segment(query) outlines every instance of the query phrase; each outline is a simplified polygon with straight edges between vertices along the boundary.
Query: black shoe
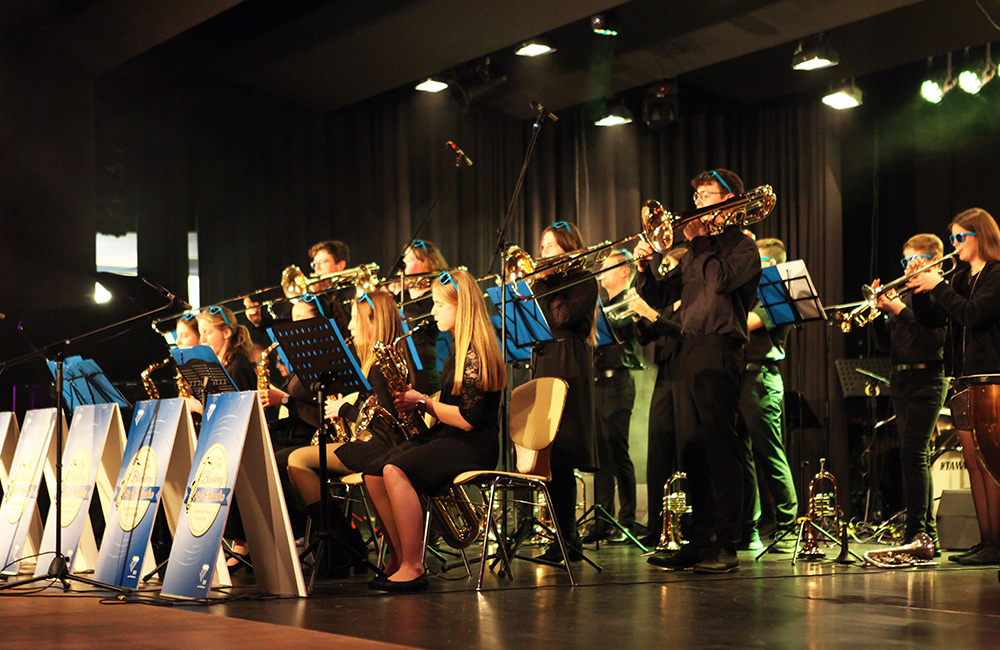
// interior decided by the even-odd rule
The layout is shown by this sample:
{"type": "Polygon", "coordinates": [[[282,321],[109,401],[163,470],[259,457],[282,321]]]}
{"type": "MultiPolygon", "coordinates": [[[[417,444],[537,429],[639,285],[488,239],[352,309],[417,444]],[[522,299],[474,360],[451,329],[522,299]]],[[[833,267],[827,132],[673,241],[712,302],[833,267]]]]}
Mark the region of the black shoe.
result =
{"type": "Polygon", "coordinates": [[[996,544],[983,544],[981,548],[974,553],[966,554],[959,557],[954,560],[959,564],[967,566],[979,566],[1000,564],[1000,545],[996,544]]]}
{"type": "Polygon", "coordinates": [[[369,587],[373,589],[394,593],[410,593],[422,591],[426,591],[429,586],[429,579],[426,572],[412,580],[396,582],[392,581],[387,578],[376,578],[369,582],[369,587]]]}
{"type": "Polygon", "coordinates": [[[739,561],[735,550],[721,547],[714,547],[708,555],[701,561],[694,565],[693,570],[696,573],[720,574],[738,571],[739,567],[739,561]]]}
{"type": "MultiPolygon", "coordinates": [[[[558,542],[554,542],[549,545],[545,552],[535,558],[555,563],[562,563],[563,557],[558,542]]],[[[583,554],[581,549],[572,545],[571,543],[565,541],[568,559],[572,562],[578,562],[583,561],[583,554]]]]}
{"type": "Polygon", "coordinates": [[[980,542],[965,551],[957,553],[952,554],[948,559],[954,562],[958,562],[959,558],[971,555],[979,552],[985,545],[984,543],[980,542]]]}
{"type": "Polygon", "coordinates": [[[647,563],[663,568],[677,570],[690,568],[694,566],[704,559],[708,552],[708,548],[693,546],[691,543],[683,545],[678,551],[658,551],[647,558],[647,563]]]}
{"type": "Polygon", "coordinates": [[[657,534],[650,533],[639,537],[639,540],[642,545],[648,548],[654,548],[659,545],[660,537],[661,535],[657,534]]]}

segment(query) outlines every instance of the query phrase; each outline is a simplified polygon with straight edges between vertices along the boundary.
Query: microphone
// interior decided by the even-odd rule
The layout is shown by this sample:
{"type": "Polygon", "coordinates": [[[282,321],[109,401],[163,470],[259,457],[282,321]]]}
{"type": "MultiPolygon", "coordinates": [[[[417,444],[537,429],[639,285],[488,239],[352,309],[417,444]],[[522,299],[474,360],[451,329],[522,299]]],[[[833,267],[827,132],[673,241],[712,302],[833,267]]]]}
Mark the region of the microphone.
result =
{"type": "Polygon", "coordinates": [[[558,122],[558,117],[553,114],[545,109],[539,102],[535,101],[530,101],[529,103],[532,109],[538,112],[541,116],[549,119],[554,122],[558,122]]]}
{"type": "Polygon", "coordinates": [[[458,158],[458,162],[464,161],[466,165],[471,167],[473,163],[469,157],[452,141],[447,141],[446,144],[454,150],[458,158]]]}
{"type": "Polygon", "coordinates": [[[191,305],[182,299],[177,297],[164,287],[156,283],[150,281],[140,276],[140,279],[147,285],[169,300],[172,304],[186,310],[191,310],[191,305]]]}

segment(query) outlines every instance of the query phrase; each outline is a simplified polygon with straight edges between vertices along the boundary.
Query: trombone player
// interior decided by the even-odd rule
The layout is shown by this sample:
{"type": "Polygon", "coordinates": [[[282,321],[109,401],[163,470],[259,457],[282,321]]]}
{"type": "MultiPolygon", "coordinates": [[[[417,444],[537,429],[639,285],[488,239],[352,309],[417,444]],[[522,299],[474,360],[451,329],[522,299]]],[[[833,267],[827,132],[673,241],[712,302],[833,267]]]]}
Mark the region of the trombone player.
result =
{"type": "MultiPolygon", "coordinates": [[[[684,226],[684,234],[689,243],[688,253],[681,258],[680,264],[662,278],[655,278],[651,267],[660,260],[647,261],[653,248],[642,240],[635,248],[639,271],[636,285],[638,294],[653,308],[660,308],[681,299],[680,311],[682,340],[679,363],[680,370],[678,447],[682,468],[687,474],[693,517],[688,543],[675,552],[657,552],[648,559],[651,564],[671,569],[693,568],[699,573],[727,573],[739,569],[736,547],[741,535],[745,446],[737,430],[740,380],[744,366],[743,348],[748,338],[747,318],[755,299],[761,273],[760,257],[754,240],[742,231],[741,223],[728,226],[718,235],[710,235],[709,224],[695,219],[684,226]]],[[[744,194],[743,182],[736,174],[723,168],[702,172],[691,181],[696,206],[701,209],[744,194]]]]}

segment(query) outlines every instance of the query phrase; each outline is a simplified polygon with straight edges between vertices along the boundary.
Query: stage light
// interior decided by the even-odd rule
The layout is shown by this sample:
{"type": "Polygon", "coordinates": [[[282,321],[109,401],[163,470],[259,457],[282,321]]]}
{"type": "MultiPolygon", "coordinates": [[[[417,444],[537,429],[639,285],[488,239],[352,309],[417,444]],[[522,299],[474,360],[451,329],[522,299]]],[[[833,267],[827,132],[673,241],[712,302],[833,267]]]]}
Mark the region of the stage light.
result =
{"type": "Polygon", "coordinates": [[[856,107],[862,105],[862,92],[854,85],[853,81],[849,84],[845,84],[823,97],[822,102],[833,108],[839,110],[856,107]]]}
{"type": "Polygon", "coordinates": [[[992,62],[990,44],[986,44],[986,60],[984,65],[978,68],[974,68],[967,63],[966,68],[959,74],[958,83],[962,90],[970,94],[977,94],[985,84],[992,80],[996,73],[996,65],[992,62]]]}
{"type": "Polygon", "coordinates": [[[486,98],[495,93],[499,87],[506,83],[508,79],[505,73],[498,66],[492,65],[488,56],[484,61],[476,65],[472,75],[454,81],[449,84],[450,95],[459,108],[464,112],[473,104],[486,98]]]}
{"type": "Polygon", "coordinates": [[[551,53],[557,51],[548,40],[543,38],[536,38],[522,44],[514,53],[519,56],[536,57],[551,53]]]}
{"type": "Polygon", "coordinates": [[[946,74],[942,75],[933,75],[933,58],[928,58],[928,78],[921,84],[920,91],[921,97],[927,101],[934,104],[940,103],[945,95],[956,85],[956,80],[952,76],[952,65],[951,52],[947,56],[946,74]]]}
{"type": "Polygon", "coordinates": [[[95,282],[94,293],[94,299],[96,303],[101,304],[109,302],[112,298],[112,294],[102,285],[98,282],[95,282]]]}
{"type": "Polygon", "coordinates": [[[819,35],[817,44],[809,47],[804,47],[804,42],[800,41],[793,55],[792,64],[792,68],[796,70],[813,70],[836,66],[839,62],[839,58],[834,48],[827,43],[823,41],[823,35],[819,35]]]}
{"type": "Polygon", "coordinates": [[[643,89],[642,98],[642,118],[645,125],[649,128],[654,130],[661,129],[677,120],[679,113],[678,87],[675,81],[662,80],[643,89]]]}
{"type": "Polygon", "coordinates": [[[619,101],[605,109],[595,122],[595,126],[616,126],[630,123],[634,120],[631,112],[625,105],[623,101],[619,101]]]}
{"type": "Polygon", "coordinates": [[[449,84],[429,78],[415,86],[416,90],[425,92],[436,93],[445,90],[449,84]]]}
{"type": "Polygon", "coordinates": [[[591,27],[593,32],[600,35],[609,36],[616,36],[618,33],[619,23],[616,15],[613,11],[609,11],[591,16],[591,27]]]}

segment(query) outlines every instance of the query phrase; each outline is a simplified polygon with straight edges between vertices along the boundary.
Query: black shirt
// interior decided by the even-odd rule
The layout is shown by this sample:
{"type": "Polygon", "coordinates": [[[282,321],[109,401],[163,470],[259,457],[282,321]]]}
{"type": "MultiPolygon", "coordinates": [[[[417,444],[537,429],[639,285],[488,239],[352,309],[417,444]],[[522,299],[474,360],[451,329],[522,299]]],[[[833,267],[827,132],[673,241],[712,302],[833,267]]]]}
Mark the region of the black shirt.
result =
{"type": "Polygon", "coordinates": [[[898,314],[886,313],[886,324],[876,330],[876,335],[884,331],[889,335],[889,346],[891,361],[895,365],[939,362],[943,360],[944,348],[947,337],[946,317],[938,309],[931,320],[932,312],[928,312],[926,324],[918,320],[912,306],[913,294],[901,297],[906,307],[898,314]]]}
{"type": "Polygon", "coordinates": [[[681,330],[684,337],[700,337],[712,335],[724,335],[745,343],[748,338],[747,316],[756,298],[756,292],[762,272],[759,253],[754,241],[737,226],[731,226],[718,235],[697,237],[691,240],[688,253],[683,256],[678,266],[672,270],[660,281],[655,280],[651,266],[639,274],[636,286],[638,294],[653,308],[660,308],[681,299],[681,330]]]}

